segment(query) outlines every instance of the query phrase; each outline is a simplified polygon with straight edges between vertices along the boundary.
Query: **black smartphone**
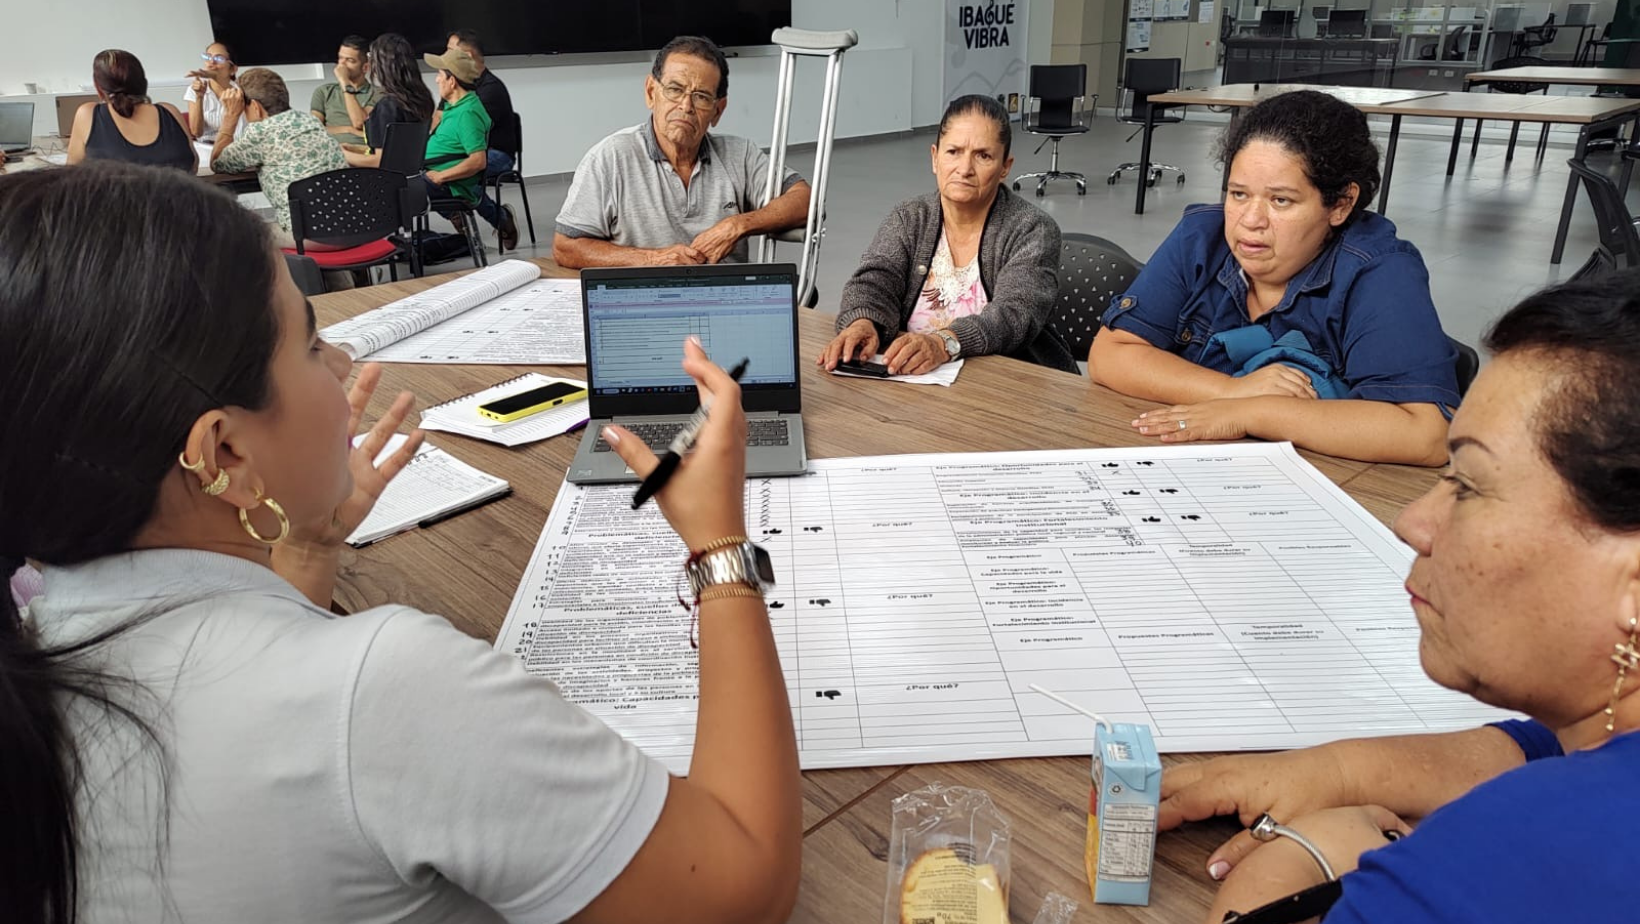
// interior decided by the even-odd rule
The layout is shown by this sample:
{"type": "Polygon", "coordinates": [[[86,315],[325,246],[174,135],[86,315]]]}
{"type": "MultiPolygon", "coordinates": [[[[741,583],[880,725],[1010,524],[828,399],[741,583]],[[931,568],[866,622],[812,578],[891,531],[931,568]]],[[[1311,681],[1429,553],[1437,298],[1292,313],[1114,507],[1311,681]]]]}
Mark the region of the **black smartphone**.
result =
{"type": "Polygon", "coordinates": [[[871,377],[884,378],[890,377],[887,365],[865,361],[854,361],[844,360],[838,362],[835,368],[836,371],[871,377]]]}
{"type": "Polygon", "coordinates": [[[501,422],[507,422],[578,399],[585,397],[586,387],[564,382],[558,382],[495,400],[477,408],[482,416],[501,422]]]}

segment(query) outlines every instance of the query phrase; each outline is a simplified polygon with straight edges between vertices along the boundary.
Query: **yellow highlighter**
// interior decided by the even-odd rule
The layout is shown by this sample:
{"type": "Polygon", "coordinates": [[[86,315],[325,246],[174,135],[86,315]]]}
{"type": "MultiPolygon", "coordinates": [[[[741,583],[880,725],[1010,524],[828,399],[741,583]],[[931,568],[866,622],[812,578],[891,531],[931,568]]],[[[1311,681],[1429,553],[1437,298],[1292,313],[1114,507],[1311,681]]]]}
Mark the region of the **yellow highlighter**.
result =
{"type": "Polygon", "coordinates": [[[558,382],[495,400],[478,407],[480,415],[498,422],[510,422],[578,400],[586,398],[587,392],[585,387],[565,382],[558,382]]]}

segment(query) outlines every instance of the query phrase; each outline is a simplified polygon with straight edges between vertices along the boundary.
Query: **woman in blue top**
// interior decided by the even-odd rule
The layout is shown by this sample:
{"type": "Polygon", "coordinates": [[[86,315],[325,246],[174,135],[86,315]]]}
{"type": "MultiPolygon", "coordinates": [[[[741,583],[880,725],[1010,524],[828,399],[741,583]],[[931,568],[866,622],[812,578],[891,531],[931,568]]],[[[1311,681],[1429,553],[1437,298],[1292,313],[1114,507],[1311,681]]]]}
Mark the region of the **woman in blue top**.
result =
{"type": "MultiPolygon", "coordinates": [[[[1176,767],[1163,778],[1162,826],[1235,812],[1248,824],[1263,812],[1308,838],[1341,876],[1341,895],[1324,916],[1325,924],[1574,921],[1586,924],[1640,920],[1635,897],[1635,826],[1640,820],[1640,362],[1640,272],[1535,293],[1499,320],[1486,341],[1496,358],[1480,374],[1450,426],[1451,463],[1439,483],[1400,515],[1395,531],[1418,552],[1407,581],[1425,673],[1442,685],[1531,718],[1465,732],[1342,742],[1281,755],[1241,756],[1176,767]],[[1387,844],[1384,831],[1411,833],[1387,844]],[[1424,818],[1413,831],[1400,818],[1424,818]]],[[[1281,836],[1261,846],[1243,832],[1208,858],[1208,875],[1225,882],[1209,920],[1217,924],[1227,909],[1245,912],[1320,882],[1319,864],[1295,841],[1281,836]]]]}
{"type": "Polygon", "coordinates": [[[1279,94],[1252,108],[1226,131],[1220,153],[1229,170],[1225,204],[1191,206],[1129,290],[1112,303],[1088,356],[1093,379],[1119,392],[1172,405],[1134,420],[1137,431],[1169,442],[1253,437],[1290,441],[1318,452],[1363,460],[1435,465],[1444,462],[1447,419],[1459,400],[1455,376],[1456,350],[1441,332],[1420,253],[1385,218],[1367,211],[1380,183],[1378,156],[1363,113],[1323,92],[1299,91],[1279,94]]]}

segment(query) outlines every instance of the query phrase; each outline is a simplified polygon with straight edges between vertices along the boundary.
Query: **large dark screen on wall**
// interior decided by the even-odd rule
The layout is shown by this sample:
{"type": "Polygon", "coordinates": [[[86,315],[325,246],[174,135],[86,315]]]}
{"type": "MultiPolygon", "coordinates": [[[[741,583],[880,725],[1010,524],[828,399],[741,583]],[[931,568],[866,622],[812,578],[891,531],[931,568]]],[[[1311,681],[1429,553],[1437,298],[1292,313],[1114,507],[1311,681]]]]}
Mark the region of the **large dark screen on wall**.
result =
{"type": "Polygon", "coordinates": [[[678,34],[702,34],[725,46],[768,44],[774,29],[791,25],[791,0],[208,0],[214,36],[230,46],[241,65],[290,64],[333,61],[341,38],[352,33],[371,38],[383,32],[400,32],[420,51],[443,49],[449,31],[460,28],[478,31],[487,56],[653,50],[678,34]]]}

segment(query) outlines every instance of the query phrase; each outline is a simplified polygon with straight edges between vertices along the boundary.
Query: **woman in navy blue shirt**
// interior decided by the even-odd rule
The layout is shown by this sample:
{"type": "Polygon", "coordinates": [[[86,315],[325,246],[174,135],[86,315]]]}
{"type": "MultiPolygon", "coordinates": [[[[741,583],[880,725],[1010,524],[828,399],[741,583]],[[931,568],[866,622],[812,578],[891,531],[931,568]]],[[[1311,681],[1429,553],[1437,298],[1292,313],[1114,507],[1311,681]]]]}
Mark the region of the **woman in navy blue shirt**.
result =
{"type": "MultiPolygon", "coordinates": [[[[1341,876],[1341,895],[1324,916],[1324,924],[1502,924],[1564,920],[1590,924],[1636,921],[1634,827],[1640,820],[1640,355],[1640,271],[1537,292],[1500,319],[1486,340],[1495,358],[1480,374],[1450,425],[1451,462],[1441,481],[1397,518],[1395,532],[1417,552],[1407,582],[1424,671],[1438,683],[1492,705],[1532,717],[1465,732],[1342,742],[1280,755],[1232,757],[1174,768],[1163,778],[1162,826],[1233,812],[1249,823],[1263,812],[1307,838],[1341,876]]],[[[1226,910],[1247,911],[1322,882],[1319,863],[1296,841],[1282,836],[1260,845],[1243,832],[1207,859],[1207,875],[1225,882],[1208,921],[1218,923],[1226,910]]]]}
{"type": "Polygon", "coordinates": [[[1133,423],[1139,432],[1168,442],[1257,438],[1284,440],[1327,454],[1364,460],[1436,465],[1445,461],[1447,419],[1459,400],[1455,375],[1456,350],[1441,331],[1421,256],[1385,218],[1366,210],[1380,185],[1378,158],[1364,115],[1344,102],[1314,90],[1275,95],[1249,110],[1226,131],[1220,157],[1230,166],[1225,204],[1192,206],[1130,288],[1110,305],[1088,357],[1092,378],[1120,392],[1172,405],[1146,413],[1133,423]]]}

